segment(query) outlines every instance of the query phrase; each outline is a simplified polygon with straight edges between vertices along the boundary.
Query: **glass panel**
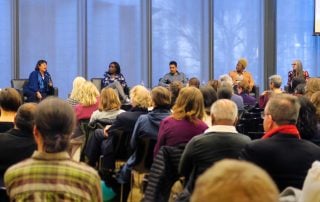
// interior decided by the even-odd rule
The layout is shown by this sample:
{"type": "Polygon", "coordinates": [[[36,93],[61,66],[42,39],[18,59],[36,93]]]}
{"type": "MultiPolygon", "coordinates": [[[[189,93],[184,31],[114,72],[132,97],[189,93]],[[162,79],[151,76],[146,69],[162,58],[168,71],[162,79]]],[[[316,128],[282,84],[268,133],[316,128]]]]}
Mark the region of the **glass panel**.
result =
{"type": "Polygon", "coordinates": [[[78,63],[77,52],[78,48],[77,29],[77,16],[78,0],[48,0],[44,1],[40,0],[30,0],[26,1],[20,1],[19,13],[20,55],[20,78],[28,78],[30,72],[34,70],[36,63],[39,59],[44,59],[48,61],[48,71],[51,75],[55,86],[59,88],[59,97],[66,98],[72,87],[72,82],[77,74],[78,63]]]}
{"type": "Polygon", "coordinates": [[[174,59],[178,64],[178,70],[185,73],[188,78],[197,77],[202,82],[206,82],[209,77],[208,73],[209,51],[208,10],[208,1],[188,0],[189,1],[181,0],[172,1],[170,0],[152,0],[152,51],[153,77],[152,84],[157,85],[160,78],[165,74],[169,72],[169,62],[174,59]]]}
{"type": "Polygon", "coordinates": [[[277,1],[277,74],[281,75],[283,79],[283,85],[287,85],[288,71],[292,70],[291,64],[293,60],[300,59],[303,65],[304,70],[308,71],[311,77],[319,76],[320,70],[317,61],[319,58],[319,37],[313,36],[313,21],[314,15],[313,11],[314,7],[314,0],[298,0],[294,1],[288,0],[277,1]]]}
{"type": "Polygon", "coordinates": [[[249,0],[223,0],[225,1],[216,0],[214,3],[214,76],[216,80],[221,74],[228,74],[230,70],[235,70],[238,59],[242,57],[246,58],[248,62],[246,70],[251,73],[256,84],[260,86],[260,89],[263,89],[263,23],[263,12],[262,12],[263,1],[249,0]]]}
{"type": "Polygon", "coordinates": [[[120,0],[116,1],[108,0],[92,0],[87,2],[88,24],[88,78],[99,77],[103,77],[104,73],[107,69],[110,62],[117,61],[121,67],[121,72],[125,77],[129,86],[137,84],[146,79],[146,66],[142,60],[142,45],[143,41],[142,36],[142,25],[141,20],[144,15],[140,5],[142,1],[138,0],[120,0]]]}
{"type": "Polygon", "coordinates": [[[11,31],[12,23],[12,15],[11,0],[4,0],[0,1],[0,39],[1,43],[0,48],[0,65],[1,69],[0,78],[0,88],[9,87],[10,87],[10,81],[11,79],[13,66],[12,61],[12,29],[11,31]]]}

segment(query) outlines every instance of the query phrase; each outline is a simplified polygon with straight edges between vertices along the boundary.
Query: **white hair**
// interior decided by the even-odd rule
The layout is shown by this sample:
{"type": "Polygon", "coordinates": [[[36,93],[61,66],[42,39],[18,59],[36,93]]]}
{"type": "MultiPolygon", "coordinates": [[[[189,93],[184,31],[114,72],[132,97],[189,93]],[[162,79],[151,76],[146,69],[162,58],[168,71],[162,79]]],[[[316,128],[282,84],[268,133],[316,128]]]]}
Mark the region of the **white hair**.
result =
{"type": "Polygon", "coordinates": [[[210,115],[214,115],[215,120],[225,120],[236,121],[238,114],[238,109],[236,105],[233,101],[226,99],[220,99],[218,100],[212,104],[210,113],[212,114],[210,115]]]}
{"type": "Polygon", "coordinates": [[[233,82],[233,81],[231,77],[227,74],[222,74],[224,75],[219,76],[219,81],[222,82],[227,82],[231,84],[232,86],[233,82]]]}

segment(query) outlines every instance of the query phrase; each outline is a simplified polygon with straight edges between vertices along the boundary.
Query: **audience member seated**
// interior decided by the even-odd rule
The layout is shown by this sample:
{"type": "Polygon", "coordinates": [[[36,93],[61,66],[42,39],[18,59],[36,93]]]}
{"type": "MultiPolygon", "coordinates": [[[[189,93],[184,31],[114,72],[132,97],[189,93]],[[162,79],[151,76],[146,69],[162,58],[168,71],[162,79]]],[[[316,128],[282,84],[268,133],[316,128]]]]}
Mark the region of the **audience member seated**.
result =
{"type": "Polygon", "coordinates": [[[291,69],[288,73],[288,80],[287,84],[289,89],[288,88],[289,93],[292,93],[294,89],[293,84],[293,80],[296,78],[300,78],[304,80],[308,80],[309,79],[309,75],[308,71],[304,71],[303,68],[302,62],[299,60],[294,60],[292,63],[292,71],[291,69]]]}
{"type": "Polygon", "coordinates": [[[200,87],[200,82],[198,78],[194,77],[193,76],[190,80],[189,78],[188,85],[188,86],[192,86],[198,88],[200,87]]]}
{"type": "Polygon", "coordinates": [[[296,96],[301,96],[305,95],[305,88],[306,84],[300,84],[295,87],[293,95],[294,94],[296,96]]]}
{"type": "MultiPolygon", "coordinates": [[[[90,138],[85,149],[85,153],[88,158],[88,164],[95,167],[100,155],[103,155],[102,164],[102,168],[107,171],[114,170],[115,166],[116,155],[113,148],[114,142],[114,136],[117,136],[119,131],[123,132],[126,142],[122,142],[120,146],[122,151],[126,151],[126,155],[131,155],[128,141],[129,143],[136,122],[140,115],[148,113],[148,108],[151,103],[151,99],[149,91],[144,87],[140,85],[137,85],[130,90],[130,100],[132,107],[130,111],[123,112],[117,116],[115,121],[111,126],[108,126],[104,129],[96,129],[94,133],[90,138]]],[[[127,158],[130,156],[126,156],[127,158]]]]}
{"type": "Polygon", "coordinates": [[[183,86],[182,82],[178,81],[172,81],[174,82],[170,83],[169,88],[170,94],[171,92],[171,107],[173,107],[175,103],[180,91],[183,87],[183,86]]]}
{"type": "Polygon", "coordinates": [[[175,104],[172,109],[173,111],[172,116],[170,116],[161,121],[158,136],[157,142],[155,146],[154,153],[154,157],[156,156],[161,146],[176,146],[183,143],[187,143],[191,138],[204,132],[208,128],[205,122],[202,121],[205,113],[204,108],[204,104],[203,97],[199,89],[192,87],[184,87],[180,92],[175,104]]]}
{"type": "Polygon", "coordinates": [[[17,90],[13,88],[5,88],[1,90],[0,91],[0,132],[5,132],[10,129],[14,127],[13,121],[14,123],[14,118],[18,109],[22,103],[22,99],[21,96],[17,90]]]}
{"type": "Polygon", "coordinates": [[[128,183],[130,179],[132,169],[136,162],[137,157],[136,154],[138,139],[144,137],[150,138],[157,141],[158,130],[159,131],[160,122],[165,118],[171,114],[170,107],[171,101],[170,94],[169,90],[163,87],[159,86],[154,88],[151,92],[153,110],[147,114],[141,115],[140,116],[137,121],[134,128],[130,143],[132,150],[135,151],[130,157],[126,163],[121,169],[117,178],[118,182],[122,184],[124,183],[128,183]]]}
{"type": "Polygon", "coordinates": [[[98,109],[99,102],[98,101],[99,93],[97,89],[93,83],[89,81],[85,81],[81,87],[79,99],[79,104],[77,104],[74,108],[76,116],[77,122],[79,122],[79,120],[86,119],[90,119],[91,116],[94,111],[98,109]]]}
{"type": "Polygon", "coordinates": [[[299,101],[301,106],[299,112],[299,116],[296,125],[299,131],[301,138],[304,139],[308,140],[319,146],[320,146],[320,134],[317,127],[318,119],[316,113],[316,108],[311,101],[306,98],[307,97],[299,96],[298,99],[299,101]]]}
{"type": "Polygon", "coordinates": [[[191,202],[202,202],[206,201],[215,202],[278,202],[279,192],[275,184],[267,173],[262,169],[257,166],[247,162],[232,160],[223,160],[218,162],[208,169],[204,174],[200,176],[196,182],[195,189],[191,198],[191,202]]]}
{"type": "Polygon", "coordinates": [[[304,78],[296,77],[297,78],[293,78],[291,87],[288,89],[288,93],[295,93],[295,91],[297,87],[297,86],[302,84],[304,85],[306,84],[306,80],[304,78]]]}
{"type": "Polygon", "coordinates": [[[45,60],[39,60],[36,65],[35,70],[30,73],[28,83],[24,86],[23,90],[23,94],[27,97],[27,102],[39,102],[48,96],[52,95],[54,94],[53,83],[51,77],[51,76],[47,70],[47,61],[45,60]]]}
{"type": "Polygon", "coordinates": [[[232,80],[230,76],[226,74],[221,76],[220,75],[221,87],[224,87],[229,88],[232,93],[231,98],[231,100],[235,102],[239,110],[243,110],[244,109],[244,105],[243,98],[239,95],[235,94],[234,91],[232,84],[232,80]]]}
{"type": "Polygon", "coordinates": [[[127,85],[125,78],[121,72],[121,70],[120,65],[116,62],[112,62],[109,64],[109,68],[108,71],[106,71],[104,75],[104,79],[102,81],[102,88],[106,87],[110,87],[117,90],[118,93],[122,101],[126,103],[129,103],[129,99],[127,95],[125,93],[125,88],[128,88],[127,85]]]}
{"type": "Polygon", "coordinates": [[[228,88],[230,87],[222,86],[224,87],[220,87],[217,92],[217,95],[218,99],[230,99],[231,101],[232,93],[232,89],[228,88]]]}
{"type": "Polygon", "coordinates": [[[220,87],[220,81],[218,80],[209,80],[207,84],[214,88],[215,91],[217,92],[220,87]]]}
{"type": "Polygon", "coordinates": [[[289,187],[284,190],[280,195],[280,197],[279,202],[313,202],[320,201],[320,185],[319,180],[320,180],[319,176],[320,172],[320,162],[318,161],[314,161],[316,162],[313,162],[312,166],[309,170],[304,182],[302,190],[293,187],[289,187]]]}
{"type": "Polygon", "coordinates": [[[238,110],[236,104],[230,100],[225,99],[221,99],[212,104],[211,111],[212,125],[202,134],[195,137],[187,144],[180,161],[179,171],[181,175],[185,176],[187,180],[186,187],[183,193],[183,198],[189,198],[194,188],[195,179],[214,163],[222,159],[229,158],[237,159],[239,157],[241,149],[243,149],[246,144],[250,142],[250,137],[238,133],[235,127],[238,115],[238,110]]]}
{"type": "Polygon", "coordinates": [[[205,86],[200,87],[200,90],[203,96],[205,111],[204,121],[208,126],[208,127],[212,125],[212,122],[210,114],[210,110],[211,106],[218,98],[216,91],[209,85],[205,86]]]}
{"type": "Polygon", "coordinates": [[[178,71],[177,64],[177,62],[175,61],[171,61],[169,64],[170,72],[166,74],[160,79],[159,84],[159,85],[164,87],[169,88],[169,85],[174,81],[180,81],[185,86],[188,82],[188,81],[184,73],[178,71]]]}
{"type": "Polygon", "coordinates": [[[91,116],[90,121],[91,122],[93,122],[100,119],[107,119],[112,120],[109,122],[113,122],[120,113],[125,112],[124,110],[120,109],[121,105],[121,103],[117,94],[114,89],[107,87],[102,89],[100,96],[100,98],[98,110],[94,111],[91,116]]]}
{"type": "Polygon", "coordinates": [[[244,80],[242,81],[240,81],[237,86],[237,91],[238,95],[240,95],[243,99],[244,105],[250,106],[254,106],[258,103],[257,102],[256,98],[249,95],[249,87],[248,83],[244,80]]]}
{"type": "Polygon", "coordinates": [[[267,103],[271,96],[274,96],[272,95],[283,93],[281,89],[282,79],[280,75],[273,75],[269,77],[269,89],[271,90],[265,91],[260,95],[259,100],[259,107],[262,109],[264,109],[267,103]]]}
{"type": "Polygon", "coordinates": [[[249,86],[249,91],[250,93],[254,85],[254,81],[252,76],[250,72],[245,71],[246,66],[247,68],[248,63],[246,59],[244,58],[240,58],[236,66],[236,70],[231,71],[230,70],[229,75],[232,79],[234,87],[235,86],[237,86],[240,81],[247,81],[247,82],[249,86]]]}
{"type": "Polygon", "coordinates": [[[298,119],[300,105],[297,97],[286,94],[278,94],[278,95],[271,97],[264,110],[264,117],[263,126],[266,133],[263,137],[248,144],[242,152],[241,157],[242,158],[252,162],[264,169],[268,172],[276,183],[280,191],[289,186],[292,186],[301,189],[308,170],[311,166],[312,162],[320,159],[320,147],[309,141],[301,139],[298,129],[295,125],[298,119]]]}
{"type": "Polygon", "coordinates": [[[96,171],[90,167],[72,160],[67,151],[69,144],[70,137],[75,125],[75,116],[72,107],[64,101],[57,98],[47,98],[38,105],[35,114],[34,138],[37,145],[37,150],[33,153],[32,157],[10,167],[5,173],[4,180],[7,191],[11,201],[98,201],[102,201],[102,197],[100,185],[100,179],[96,171]]]}
{"type": "Polygon", "coordinates": [[[81,85],[87,80],[84,78],[79,76],[77,77],[73,80],[73,87],[71,93],[69,97],[66,101],[72,106],[74,107],[78,104],[79,104],[80,97],[81,93],[80,94],[81,89],[81,85]]]}
{"type": "Polygon", "coordinates": [[[33,137],[34,113],[36,108],[36,104],[32,103],[27,103],[20,106],[15,117],[14,122],[14,128],[4,133],[0,133],[0,186],[2,187],[4,186],[3,181],[3,177],[5,172],[10,166],[23,160],[30,157],[36,149],[36,144],[33,137]]]}
{"type": "Polygon", "coordinates": [[[319,91],[320,91],[320,78],[312,78],[308,79],[308,80],[306,84],[305,90],[306,90],[305,96],[310,99],[313,94],[319,91]]]}
{"type": "Polygon", "coordinates": [[[316,107],[317,123],[317,134],[320,134],[320,91],[319,91],[315,93],[311,96],[310,100],[314,105],[316,107]]]}

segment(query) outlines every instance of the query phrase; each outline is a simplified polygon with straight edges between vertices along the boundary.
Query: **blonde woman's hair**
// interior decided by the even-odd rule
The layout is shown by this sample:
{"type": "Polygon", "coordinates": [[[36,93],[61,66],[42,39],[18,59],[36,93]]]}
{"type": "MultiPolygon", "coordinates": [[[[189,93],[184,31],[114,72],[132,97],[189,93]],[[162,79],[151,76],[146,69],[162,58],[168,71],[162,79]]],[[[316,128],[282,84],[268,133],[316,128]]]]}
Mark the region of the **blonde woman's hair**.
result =
{"type": "Polygon", "coordinates": [[[76,77],[73,81],[73,88],[70,95],[70,98],[75,100],[79,101],[80,97],[79,99],[80,94],[79,96],[80,87],[86,80],[86,79],[80,76],[76,77]]]}
{"type": "Polygon", "coordinates": [[[80,94],[79,98],[79,103],[80,103],[85,106],[89,106],[94,105],[97,101],[97,97],[99,96],[99,92],[95,85],[91,82],[89,81],[85,81],[81,86],[81,88],[79,92],[80,94]]]}
{"type": "Polygon", "coordinates": [[[167,88],[160,86],[156,86],[158,87],[153,88],[151,92],[151,95],[154,107],[161,107],[170,108],[171,102],[171,96],[170,92],[167,88]]]}
{"type": "Polygon", "coordinates": [[[120,109],[121,105],[121,103],[117,94],[114,89],[106,87],[107,88],[103,88],[101,92],[99,106],[99,111],[103,111],[116,110],[120,109]]]}
{"type": "Polygon", "coordinates": [[[307,80],[305,88],[306,91],[305,96],[310,99],[310,98],[315,92],[320,91],[320,78],[311,78],[307,80]]]}
{"type": "Polygon", "coordinates": [[[132,105],[132,106],[136,107],[147,108],[151,106],[151,96],[149,91],[144,86],[140,85],[135,85],[130,91],[130,98],[132,105]]]}
{"type": "Polygon", "coordinates": [[[208,169],[197,179],[193,193],[190,202],[202,202],[206,201],[215,202],[221,202],[225,201],[230,202],[278,202],[279,192],[277,187],[270,176],[261,168],[249,162],[228,159],[216,162],[213,166],[208,169]]]}
{"type": "Polygon", "coordinates": [[[319,122],[320,120],[320,91],[315,92],[311,97],[310,100],[316,108],[316,114],[319,122]]]}
{"type": "Polygon", "coordinates": [[[174,119],[180,120],[185,119],[191,122],[197,121],[195,120],[198,119],[203,119],[205,113],[204,106],[203,96],[201,92],[198,88],[192,87],[185,87],[181,89],[175,104],[173,107],[173,113],[172,115],[174,119]]]}

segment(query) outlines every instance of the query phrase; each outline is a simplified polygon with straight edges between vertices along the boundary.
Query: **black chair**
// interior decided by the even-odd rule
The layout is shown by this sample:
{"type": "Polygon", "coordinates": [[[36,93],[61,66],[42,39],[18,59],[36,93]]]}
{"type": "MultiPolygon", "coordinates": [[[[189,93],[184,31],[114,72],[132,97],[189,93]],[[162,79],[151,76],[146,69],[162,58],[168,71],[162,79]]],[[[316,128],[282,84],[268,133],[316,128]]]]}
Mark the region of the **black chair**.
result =
{"type": "Polygon", "coordinates": [[[7,202],[11,201],[9,200],[9,196],[7,195],[6,188],[4,187],[0,187],[0,201],[3,202],[7,202]]]}
{"type": "Polygon", "coordinates": [[[103,78],[91,78],[91,82],[95,85],[99,92],[102,90],[102,82],[103,78]]]}

